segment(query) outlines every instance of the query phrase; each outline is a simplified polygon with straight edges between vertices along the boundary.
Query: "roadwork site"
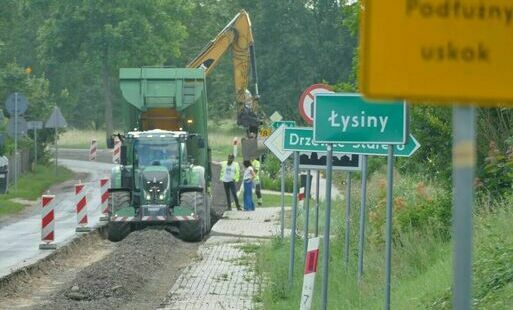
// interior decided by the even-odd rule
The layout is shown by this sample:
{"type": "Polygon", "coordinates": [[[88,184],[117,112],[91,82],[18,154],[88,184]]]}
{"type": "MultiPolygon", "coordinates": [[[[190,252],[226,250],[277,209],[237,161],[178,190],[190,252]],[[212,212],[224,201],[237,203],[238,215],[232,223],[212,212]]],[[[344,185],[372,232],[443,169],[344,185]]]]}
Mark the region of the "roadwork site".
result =
{"type": "MultiPolygon", "coordinates": [[[[95,230],[88,233],[76,234],[65,241],[54,251],[37,250],[37,242],[25,247],[34,247],[36,254],[33,263],[23,265],[0,279],[0,309],[174,309],[251,309],[257,306],[254,296],[259,292],[260,284],[253,270],[254,262],[253,253],[247,249],[279,233],[279,208],[261,208],[253,212],[227,211],[213,227],[209,236],[203,242],[184,242],[167,230],[150,228],[134,231],[120,242],[111,242],[106,239],[106,227],[100,223],[95,230]]],[[[89,171],[89,177],[99,177],[108,164],[94,163],[77,160],[63,160],[65,164],[76,171],[80,177],[85,177],[84,171],[89,171]]],[[[8,224],[0,229],[9,229],[8,224]]],[[[80,159],[82,155],[76,155],[75,159],[80,159]]],[[[62,209],[66,204],[64,199],[62,209]]]]}
{"type": "Polygon", "coordinates": [[[1,280],[0,309],[189,309],[251,309],[255,306],[254,297],[259,291],[259,282],[253,271],[253,257],[245,248],[275,234],[279,212],[279,208],[264,208],[253,213],[229,212],[214,227],[212,235],[203,243],[188,243],[180,240],[165,230],[148,229],[133,232],[121,242],[113,243],[102,237],[102,229],[79,237],[43,260],[1,280]]]}

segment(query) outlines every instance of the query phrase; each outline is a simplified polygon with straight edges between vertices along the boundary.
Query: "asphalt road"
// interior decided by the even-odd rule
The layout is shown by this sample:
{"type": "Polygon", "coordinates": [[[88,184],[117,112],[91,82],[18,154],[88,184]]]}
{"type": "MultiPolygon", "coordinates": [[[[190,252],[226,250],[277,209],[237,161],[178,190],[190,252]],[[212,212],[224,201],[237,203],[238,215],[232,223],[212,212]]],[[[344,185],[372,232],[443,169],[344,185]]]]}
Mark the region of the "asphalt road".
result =
{"type": "MultiPolygon", "coordinates": [[[[13,223],[0,226],[0,277],[5,276],[23,267],[31,264],[51,254],[52,250],[39,250],[41,234],[41,220],[39,201],[31,213],[13,223]]],[[[89,228],[100,224],[99,219],[101,214],[100,201],[99,179],[108,176],[112,165],[101,163],[72,160],[59,160],[59,164],[67,167],[76,172],[84,172],[89,174],[88,178],[82,182],[87,184],[88,200],[88,212],[89,228]]],[[[55,214],[55,242],[58,247],[65,245],[78,235],[75,231],[77,224],[77,218],[75,210],[75,198],[73,186],[73,182],[69,182],[68,186],[57,187],[57,192],[51,193],[56,195],[55,214]]]]}

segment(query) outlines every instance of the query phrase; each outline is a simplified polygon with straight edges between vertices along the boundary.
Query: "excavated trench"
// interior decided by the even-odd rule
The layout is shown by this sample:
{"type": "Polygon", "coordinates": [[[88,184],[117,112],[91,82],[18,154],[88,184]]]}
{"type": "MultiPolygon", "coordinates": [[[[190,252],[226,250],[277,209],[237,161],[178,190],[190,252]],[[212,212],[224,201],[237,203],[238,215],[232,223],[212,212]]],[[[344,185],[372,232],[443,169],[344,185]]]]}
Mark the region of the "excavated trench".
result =
{"type": "Polygon", "coordinates": [[[0,309],[135,309],[156,309],[164,300],[170,289],[180,274],[182,269],[195,260],[199,243],[185,243],[166,231],[148,229],[134,232],[120,242],[112,243],[104,239],[100,232],[93,232],[58,250],[55,254],[33,266],[1,280],[0,285],[0,309]]]}

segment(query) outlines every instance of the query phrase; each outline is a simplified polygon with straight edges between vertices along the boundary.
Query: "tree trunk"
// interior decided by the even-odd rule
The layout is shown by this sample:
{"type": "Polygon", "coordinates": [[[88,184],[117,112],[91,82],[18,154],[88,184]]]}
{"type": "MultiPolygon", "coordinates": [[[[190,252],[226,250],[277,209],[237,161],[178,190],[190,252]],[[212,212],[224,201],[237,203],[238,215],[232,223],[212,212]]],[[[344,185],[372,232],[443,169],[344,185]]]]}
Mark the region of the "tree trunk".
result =
{"type": "Polygon", "coordinates": [[[112,114],[113,115],[111,92],[111,86],[108,66],[104,61],[103,66],[102,74],[103,82],[103,88],[105,104],[104,116],[105,116],[106,139],[112,138],[113,130],[112,114]]]}

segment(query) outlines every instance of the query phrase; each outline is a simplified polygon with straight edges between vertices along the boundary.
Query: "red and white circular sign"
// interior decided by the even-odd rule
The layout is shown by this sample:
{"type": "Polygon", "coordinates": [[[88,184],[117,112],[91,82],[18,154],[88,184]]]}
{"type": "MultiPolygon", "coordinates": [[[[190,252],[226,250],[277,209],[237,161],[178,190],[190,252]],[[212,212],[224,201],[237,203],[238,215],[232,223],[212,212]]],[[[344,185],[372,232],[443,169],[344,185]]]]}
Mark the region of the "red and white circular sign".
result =
{"type": "Polygon", "coordinates": [[[323,84],[314,84],[307,88],[302,94],[299,100],[299,104],[298,105],[300,114],[305,121],[309,124],[313,124],[313,107],[315,94],[320,93],[333,93],[332,89],[329,85],[323,84]]]}

